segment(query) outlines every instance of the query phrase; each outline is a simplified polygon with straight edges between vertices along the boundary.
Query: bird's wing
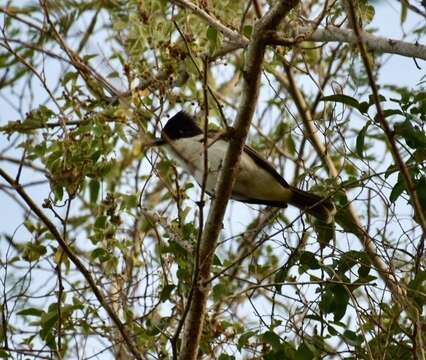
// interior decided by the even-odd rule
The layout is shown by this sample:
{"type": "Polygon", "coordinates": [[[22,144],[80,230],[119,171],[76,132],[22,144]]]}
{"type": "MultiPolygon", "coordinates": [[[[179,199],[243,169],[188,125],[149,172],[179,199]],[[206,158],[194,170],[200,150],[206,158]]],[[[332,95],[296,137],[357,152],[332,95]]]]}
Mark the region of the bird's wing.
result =
{"type": "Polygon", "coordinates": [[[289,188],[289,185],[283,177],[277,172],[273,166],[256,151],[248,145],[244,145],[244,152],[251,157],[251,158],[257,165],[261,167],[265,170],[279,182],[283,187],[288,188],[289,188]]]}
{"type": "MultiPolygon", "coordinates": [[[[283,177],[278,173],[270,162],[265,159],[255,150],[248,145],[244,145],[244,149],[243,150],[256,164],[264,169],[284,187],[289,189],[289,185],[283,177]]],[[[208,134],[209,138],[217,140],[222,138],[229,141],[228,134],[227,136],[226,132],[215,130],[210,130],[209,128],[208,134]]]]}

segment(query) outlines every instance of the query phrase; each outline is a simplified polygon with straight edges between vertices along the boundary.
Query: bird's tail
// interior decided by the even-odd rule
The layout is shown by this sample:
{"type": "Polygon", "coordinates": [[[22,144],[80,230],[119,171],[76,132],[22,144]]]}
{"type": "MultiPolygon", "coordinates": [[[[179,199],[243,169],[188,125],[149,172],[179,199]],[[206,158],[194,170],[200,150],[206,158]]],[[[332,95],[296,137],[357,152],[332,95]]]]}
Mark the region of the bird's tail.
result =
{"type": "Polygon", "coordinates": [[[334,205],[330,200],[314,194],[309,192],[304,191],[291,186],[290,189],[292,193],[292,196],[289,202],[290,204],[323,221],[326,223],[331,223],[336,212],[336,209],[334,205]]]}

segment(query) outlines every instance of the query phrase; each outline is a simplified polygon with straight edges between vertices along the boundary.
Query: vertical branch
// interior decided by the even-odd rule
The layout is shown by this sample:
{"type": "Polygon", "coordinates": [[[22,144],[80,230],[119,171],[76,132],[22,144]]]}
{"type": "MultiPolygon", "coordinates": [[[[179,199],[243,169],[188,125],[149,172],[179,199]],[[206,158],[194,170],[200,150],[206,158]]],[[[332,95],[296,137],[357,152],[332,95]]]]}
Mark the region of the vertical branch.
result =
{"type": "Polygon", "coordinates": [[[191,301],[181,345],[179,360],[191,360],[197,357],[203,324],[206,313],[206,305],[209,292],[208,280],[210,276],[212,261],[218,238],[221,228],[227,204],[231,194],[240,157],[255,109],[259,93],[262,65],[265,49],[264,37],[266,32],[275,28],[286,14],[297,4],[298,0],[280,1],[256,24],[247,50],[243,75],[243,84],[242,97],[235,122],[235,129],[231,132],[230,142],[218,180],[215,191],[216,196],[209,212],[200,245],[200,255],[199,274],[191,301]]]}
{"type": "MultiPolygon", "coordinates": [[[[371,64],[367,54],[366,47],[363,40],[354,5],[352,0],[347,0],[350,16],[357,42],[367,75],[377,112],[377,118],[384,133],[388,141],[389,147],[395,162],[404,180],[406,189],[410,197],[414,210],[416,221],[420,224],[423,233],[417,249],[417,258],[422,257],[424,247],[424,243],[426,235],[426,219],[418,196],[417,191],[409,170],[401,156],[397,147],[394,133],[387,122],[380,102],[378,89],[374,77],[371,64]]],[[[409,315],[414,324],[413,336],[413,342],[415,345],[413,351],[418,359],[425,359],[426,356],[423,344],[422,332],[417,330],[420,325],[419,311],[416,305],[412,304],[407,299],[404,303],[408,308],[409,315]]]]}
{"type": "Polygon", "coordinates": [[[392,155],[403,177],[407,191],[410,196],[414,209],[417,220],[421,227],[423,232],[423,236],[419,248],[423,247],[424,240],[426,236],[426,219],[414,184],[407,166],[401,156],[397,147],[394,133],[387,122],[380,102],[378,89],[374,77],[371,64],[369,59],[359,25],[357,20],[354,6],[352,0],[348,0],[349,13],[355,34],[360,52],[367,74],[377,112],[377,117],[388,141],[392,155]]]}
{"type": "MultiPolygon", "coordinates": [[[[338,172],[326,148],[318,136],[317,132],[311,112],[303,96],[297,87],[295,81],[291,67],[284,62],[284,68],[288,77],[288,81],[280,74],[276,72],[274,74],[278,80],[287,88],[289,89],[300,115],[308,138],[318,155],[322,161],[330,176],[334,178],[338,178],[338,172]]],[[[350,202],[347,208],[349,217],[350,229],[346,223],[340,223],[345,231],[352,232],[360,239],[370,259],[384,281],[389,288],[396,299],[398,299],[405,296],[405,290],[400,286],[394,273],[383,261],[378,254],[373,240],[370,236],[364,229],[360,221],[355,208],[350,202]],[[355,231],[351,228],[355,225],[355,231]]]]}

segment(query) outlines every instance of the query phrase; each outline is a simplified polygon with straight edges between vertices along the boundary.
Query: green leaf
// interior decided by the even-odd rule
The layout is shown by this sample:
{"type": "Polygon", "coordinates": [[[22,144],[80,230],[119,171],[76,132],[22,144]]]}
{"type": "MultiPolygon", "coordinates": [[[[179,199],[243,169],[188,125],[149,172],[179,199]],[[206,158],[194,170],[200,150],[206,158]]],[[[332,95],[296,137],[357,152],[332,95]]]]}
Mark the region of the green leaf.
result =
{"type": "MultiPolygon", "coordinates": [[[[276,283],[280,283],[284,282],[287,278],[288,273],[290,268],[290,266],[284,266],[280,268],[280,269],[276,274],[274,278],[274,282],[276,283]]],[[[276,292],[277,290],[280,294],[281,293],[282,285],[276,285],[276,292]]]]}
{"type": "Polygon", "coordinates": [[[222,263],[219,257],[215,254],[213,260],[213,265],[216,266],[222,266],[222,263]]]}
{"type": "Polygon", "coordinates": [[[91,256],[92,259],[94,260],[98,258],[101,262],[103,262],[108,261],[111,257],[111,256],[108,252],[108,251],[102,248],[96,248],[96,249],[92,251],[91,256]]]}
{"type": "Polygon", "coordinates": [[[403,115],[403,114],[400,110],[396,109],[387,109],[383,110],[383,114],[386,118],[387,117],[395,115],[403,115]]]}
{"type": "Polygon", "coordinates": [[[215,300],[216,301],[220,299],[223,299],[223,297],[228,296],[230,291],[228,284],[222,283],[217,283],[213,288],[212,293],[213,297],[215,300]]]}
{"type": "Polygon", "coordinates": [[[312,351],[311,350],[311,346],[308,346],[304,341],[299,347],[297,350],[296,355],[298,360],[310,360],[314,359],[315,355],[316,354],[312,351]]]}
{"type": "Polygon", "coordinates": [[[356,139],[356,151],[359,157],[361,158],[365,157],[363,155],[363,153],[365,142],[365,136],[367,132],[370,122],[367,122],[365,126],[361,129],[356,139]]]}
{"type": "Polygon", "coordinates": [[[17,313],[17,315],[30,316],[35,316],[40,317],[44,312],[45,311],[35,308],[29,308],[22,310],[17,313]]]}
{"type": "Polygon", "coordinates": [[[320,220],[315,220],[313,224],[315,230],[318,236],[318,241],[322,250],[323,249],[330,243],[331,239],[332,241],[335,237],[335,227],[333,223],[327,224],[320,220]]]}
{"type": "Polygon", "coordinates": [[[61,186],[53,186],[52,189],[55,196],[55,201],[61,201],[63,199],[64,193],[64,188],[61,186]]]}
{"type": "Polygon", "coordinates": [[[207,29],[207,38],[209,43],[209,47],[210,51],[214,51],[217,49],[219,42],[219,34],[215,27],[209,26],[207,29]]]}
{"type": "Polygon", "coordinates": [[[333,298],[333,294],[330,288],[326,288],[326,290],[322,292],[321,296],[321,300],[319,306],[322,311],[327,314],[332,312],[333,298]]]}
{"type": "Polygon", "coordinates": [[[338,332],[333,326],[329,325],[328,324],[327,329],[330,334],[330,335],[334,336],[338,334],[338,332]]]}
{"type": "Polygon", "coordinates": [[[409,288],[413,290],[417,290],[420,289],[424,281],[425,283],[426,281],[426,271],[419,271],[415,276],[415,277],[409,284],[409,288]]]}
{"type": "Polygon", "coordinates": [[[407,120],[395,124],[394,129],[396,135],[402,136],[409,147],[413,149],[426,148],[426,136],[423,130],[417,126],[413,126],[411,121],[407,120]]]}
{"type": "Polygon", "coordinates": [[[49,334],[54,326],[58,319],[57,305],[56,303],[49,305],[49,311],[48,313],[44,313],[41,317],[40,324],[41,322],[41,329],[40,334],[43,339],[46,339],[49,334]]]}
{"type": "Polygon", "coordinates": [[[250,38],[252,34],[253,30],[253,26],[249,25],[245,25],[243,29],[243,35],[248,38],[250,38]]]}
{"type": "Polygon", "coordinates": [[[260,340],[271,345],[274,350],[278,350],[280,348],[281,340],[281,339],[277,334],[272,331],[266,331],[265,333],[261,334],[260,338],[262,339],[260,340]]]}
{"type": "Polygon", "coordinates": [[[92,204],[97,202],[98,197],[100,188],[100,184],[99,181],[92,179],[89,184],[90,194],[90,201],[92,204]]]}
{"type": "Polygon", "coordinates": [[[360,284],[366,284],[377,279],[378,278],[372,275],[366,275],[361,277],[361,276],[353,281],[354,285],[351,285],[350,287],[351,291],[363,285],[360,284]]]}
{"type": "Polygon", "coordinates": [[[342,254],[338,263],[337,270],[339,274],[343,274],[354,266],[357,262],[359,258],[359,252],[355,250],[352,250],[342,254]]]}
{"type": "Polygon", "coordinates": [[[169,300],[171,293],[175,288],[176,286],[172,284],[166,284],[162,289],[159,296],[161,302],[163,302],[167,300],[169,300]]]}
{"type": "Polygon", "coordinates": [[[359,1],[357,3],[359,7],[359,13],[361,18],[365,24],[366,24],[370,23],[373,19],[375,14],[375,10],[374,6],[371,5],[367,2],[369,1],[359,1]]]}
{"type": "Polygon", "coordinates": [[[334,316],[334,321],[340,321],[343,317],[345,315],[349,300],[349,296],[347,291],[345,287],[337,284],[327,286],[325,291],[323,291],[321,298],[320,307],[324,313],[328,314],[332,313],[334,316]]]}
{"type": "Polygon", "coordinates": [[[107,78],[119,78],[120,76],[119,72],[115,71],[110,72],[107,76],[107,78]]]}
{"type": "Polygon", "coordinates": [[[11,355],[7,352],[4,350],[0,349],[0,358],[11,358],[11,355]]]}
{"type": "Polygon", "coordinates": [[[241,349],[247,345],[248,344],[248,340],[253,336],[257,334],[256,333],[255,331],[248,331],[240,336],[238,340],[237,347],[237,348],[241,353],[241,349]]]}
{"type": "Polygon", "coordinates": [[[392,190],[390,195],[389,198],[393,204],[402,193],[405,189],[405,186],[403,180],[399,180],[395,185],[392,190]]]}
{"type": "Polygon", "coordinates": [[[342,254],[338,262],[337,267],[337,272],[342,275],[349,270],[352,270],[355,265],[359,264],[360,268],[358,269],[358,273],[360,277],[367,276],[370,270],[370,261],[366,253],[361,251],[351,250],[342,254]]]}
{"type": "Polygon", "coordinates": [[[285,138],[285,140],[286,148],[290,154],[294,156],[295,155],[297,150],[296,148],[296,144],[293,137],[291,133],[285,138]]]}
{"type": "MultiPolygon", "coordinates": [[[[375,99],[372,93],[371,95],[370,93],[369,98],[369,103],[370,105],[374,105],[375,103],[375,99]]],[[[379,102],[385,102],[387,99],[382,95],[378,95],[378,98],[379,102]]]]}
{"type": "Polygon", "coordinates": [[[401,26],[405,21],[407,17],[408,3],[408,1],[400,1],[401,6],[400,21],[401,26]]]}
{"type": "Polygon", "coordinates": [[[94,225],[95,228],[103,229],[106,228],[107,218],[105,215],[100,215],[102,216],[97,217],[95,222],[94,225]]]}
{"type": "Polygon", "coordinates": [[[123,210],[124,209],[130,210],[136,208],[138,204],[138,197],[135,195],[130,195],[122,194],[121,197],[123,201],[122,206],[123,210]]]}
{"type": "Polygon", "coordinates": [[[332,288],[334,299],[333,305],[334,321],[339,321],[342,319],[346,312],[349,301],[349,299],[348,290],[344,287],[340,285],[337,285],[332,288]]]}
{"type": "Polygon", "coordinates": [[[235,357],[224,353],[223,353],[219,356],[218,360],[235,360],[235,357]]]}
{"type": "Polygon", "coordinates": [[[371,269],[371,266],[363,264],[359,267],[358,272],[358,274],[360,278],[366,278],[368,276],[371,269]]]}
{"type": "Polygon", "coordinates": [[[354,332],[350,330],[345,330],[343,334],[343,336],[347,342],[351,345],[355,346],[359,345],[363,342],[363,338],[360,336],[359,336],[354,332]]]}
{"type": "Polygon", "coordinates": [[[347,95],[341,94],[335,94],[337,95],[332,95],[323,97],[320,101],[328,101],[340,103],[344,104],[350,107],[355,108],[361,112],[363,113],[364,108],[360,106],[360,103],[354,98],[347,95]]]}
{"type": "Polygon", "coordinates": [[[300,262],[301,264],[306,266],[310,269],[319,269],[320,267],[320,265],[318,261],[313,253],[308,251],[304,251],[301,255],[300,258],[300,262]]]}
{"type": "Polygon", "coordinates": [[[370,108],[371,104],[367,103],[369,102],[364,101],[359,104],[359,111],[364,114],[367,113],[369,108],[370,108]]]}
{"type": "Polygon", "coordinates": [[[211,43],[216,44],[217,38],[218,38],[218,34],[217,30],[213,26],[209,26],[207,30],[207,38],[211,43]]]}
{"type": "Polygon", "coordinates": [[[424,176],[417,181],[416,182],[416,189],[419,200],[422,207],[425,212],[426,210],[426,177],[424,176]]]}
{"type": "Polygon", "coordinates": [[[419,163],[426,162],[426,148],[420,148],[422,149],[417,149],[413,154],[413,159],[417,162],[419,163]]]}
{"type": "Polygon", "coordinates": [[[98,57],[98,54],[88,54],[83,56],[83,61],[85,62],[89,62],[90,60],[95,58],[98,57]]]}
{"type": "Polygon", "coordinates": [[[46,247],[40,244],[36,243],[29,243],[25,244],[22,256],[24,260],[31,262],[38,260],[41,256],[43,256],[47,251],[46,247]]]}
{"type": "Polygon", "coordinates": [[[69,81],[74,80],[76,80],[78,77],[78,73],[76,72],[68,72],[63,76],[62,81],[62,85],[66,85],[69,81]]]}

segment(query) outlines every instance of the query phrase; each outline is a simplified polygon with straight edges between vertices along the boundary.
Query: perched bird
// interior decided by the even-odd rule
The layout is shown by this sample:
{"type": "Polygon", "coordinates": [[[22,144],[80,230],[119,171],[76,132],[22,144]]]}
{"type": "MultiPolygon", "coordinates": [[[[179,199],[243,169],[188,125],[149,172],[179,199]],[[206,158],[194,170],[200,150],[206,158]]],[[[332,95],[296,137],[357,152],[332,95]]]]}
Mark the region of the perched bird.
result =
{"type": "MultiPolygon", "coordinates": [[[[253,149],[245,144],[240,161],[231,197],[233,199],[245,203],[266,205],[274,207],[284,208],[290,204],[327,223],[331,222],[336,211],[334,205],[330,200],[296,188],[288,184],[272,165],[253,149]]],[[[168,120],[161,133],[161,139],[155,140],[155,145],[164,147],[170,155],[176,159],[196,180],[201,187],[203,183],[205,164],[204,160],[205,154],[204,133],[191,116],[182,110],[168,120]]],[[[210,195],[214,194],[216,182],[229,144],[225,136],[220,136],[219,132],[208,131],[207,148],[208,172],[205,184],[205,191],[210,195]]]]}

